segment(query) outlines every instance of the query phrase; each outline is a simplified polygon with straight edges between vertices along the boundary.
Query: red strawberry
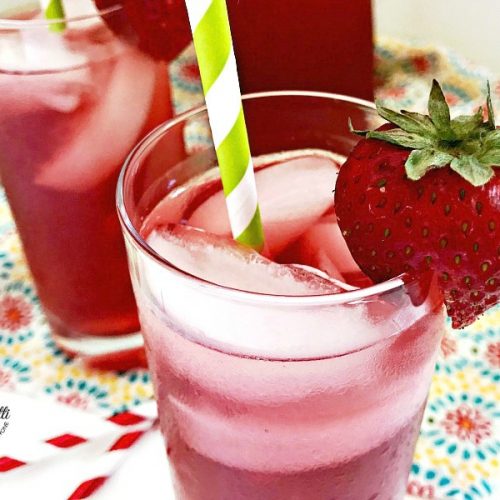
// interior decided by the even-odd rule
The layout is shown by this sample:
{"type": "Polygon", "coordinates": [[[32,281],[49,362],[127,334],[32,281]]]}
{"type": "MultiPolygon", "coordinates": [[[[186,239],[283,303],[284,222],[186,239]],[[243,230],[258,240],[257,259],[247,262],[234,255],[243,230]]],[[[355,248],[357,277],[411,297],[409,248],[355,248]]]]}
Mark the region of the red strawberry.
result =
{"type": "Polygon", "coordinates": [[[335,193],[335,206],[339,224],[353,257],[364,272],[377,283],[405,272],[418,273],[431,269],[436,272],[449,315],[455,328],[465,327],[499,300],[500,266],[500,175],[494,167],[500,165],[500,130],[495,128],[492,106],[488,88],[488,121],[484,123],[481,108],[474,116],[459,116],[451,121],[449,109],[439,84],[434,80],[429,100],[429,116],[403,111],[399,113],[377,106],[380,115],[392,123],[374,131],[360,132],[364,137],[353,150],[340,170],[335,193]]]}
{"type": "Polygon", "coordinates": [[[185,4],[185,0],[94,0],[98,9],[105,9],[115,6],[122,6],[125,19],[120,15],[108,15],[103,17],[114,32],[128,36],[131,27],[138,39],[140,48],[154,57],[167,61],[174,59],[188,44],[192,38],[185,4]]]}

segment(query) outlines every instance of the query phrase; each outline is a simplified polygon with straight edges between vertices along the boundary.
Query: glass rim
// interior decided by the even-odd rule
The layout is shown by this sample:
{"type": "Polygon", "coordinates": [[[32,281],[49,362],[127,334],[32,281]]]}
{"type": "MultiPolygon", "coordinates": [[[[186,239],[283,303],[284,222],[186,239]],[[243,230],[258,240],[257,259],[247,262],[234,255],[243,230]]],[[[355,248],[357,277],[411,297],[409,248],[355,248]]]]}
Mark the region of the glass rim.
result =
{"type": "MultiPolygon", "coordinates": [[[[125,186],[130,169],[142,159],[169,130],[188,119],[206,114],[207,108],[205,104],[187,111],[159,125],[142,139],[129,154],[120,172],[117,185],[116,196],[117,210],[122,227],[141,253],[145,254],[173,274],[190,282],[209,289],[212,293],[234,299],[238,297],[242,300],[269,305],[294,306],[317,306],[338,305],[350,303],[393,291],[403,287],[415,279],[403,274],[380,283],[364,288],[332,294],[314,295],[280,295],[249,291],[217,284],[194,275],[179,268],[156,252],[142,237],[132,222],[125,206],[125,186]]],[[[361,106],[375,110],[375,104],[364,99],[333,93],[313,91],[290,90],[257,92],[242,95],[243,101],[253,100],[272,97],[308,97],[328,99],[361,106]]]]}
{"type": "Polygon", "coordinates": [[[63,22],[71,24],[103,17],[123,10],[123,6],[118,4],[109,7],[101,9],[96,8],[96,12],[69,17],[50,19],[12,19],[0,17],[0,29],[5,30],[20,30],[34,28],[48,27],[63,22]]]}

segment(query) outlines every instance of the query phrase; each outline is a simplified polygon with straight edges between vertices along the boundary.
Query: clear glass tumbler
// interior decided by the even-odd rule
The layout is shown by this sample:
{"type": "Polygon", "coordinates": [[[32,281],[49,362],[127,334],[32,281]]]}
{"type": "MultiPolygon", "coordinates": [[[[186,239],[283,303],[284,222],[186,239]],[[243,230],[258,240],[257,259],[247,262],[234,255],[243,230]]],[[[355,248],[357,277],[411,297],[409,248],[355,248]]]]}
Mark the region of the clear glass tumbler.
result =
{"type": "MultiPolygon", "coordinates": [[[[197,207],[220,189],[212,146],[190,148],[189,141],[182,156],[170,154],[171,142],[183,128],[206,125],[206,111],[201,107],[161,126],[136,147],[123,169],[118,188],[118,207],[127,245],[134,288],[168,456],[174,476],[177,499],[196,500],[278,499],[353,500],[399,499],[403,497],[444,323],[442,305],[432,277],[411,278],[404,276],[366,288],[315,296],[271,295],[222,286],[177,268],[175,258],[165,259],[150,246],[146,237],[151,227],[187,222],[197,207]]],[[[358,139],[348,131],[349,116],[359,129],[378,123],[371,103],[332,94],[300,92],[274,92],[245,96],[244,105],[253,156],[304,150],[321,150],[345,157],[358,139]]],[[[301,198],[297,197],[294,207],[302,213],[301,198]]]]}
{"type": "Polygon", "coordinates": [[[0,174],[42,304],[58,344],[68,352],[82,355],[103,366],[122,368],[141,361],[140,348],[142,341],[121,232],[115,209],[115,190],[119,171],[128,153],[143,136],[172,115],[166,63],[154,59],[140,49],[121,7],[98,11],[89,0],[66,2],[67,16],[65,20],[45,20],[39,10],[38,2],[7,2],[0,10],[0,174]]]}

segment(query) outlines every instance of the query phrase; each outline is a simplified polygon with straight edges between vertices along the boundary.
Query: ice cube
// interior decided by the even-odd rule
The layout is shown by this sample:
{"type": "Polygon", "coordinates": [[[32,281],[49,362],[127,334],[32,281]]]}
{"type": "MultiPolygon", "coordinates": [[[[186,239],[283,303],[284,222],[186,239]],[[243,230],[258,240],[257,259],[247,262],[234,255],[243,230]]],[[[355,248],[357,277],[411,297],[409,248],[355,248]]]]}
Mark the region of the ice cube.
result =
{"type": "Polygon", "coordinates": [[[400,331],[401,324],[394,321],[394,307],[386,311],[388,316],[380,317],[379,310],[373,311],[374,298],[365,298],[366,292],[362,290],[343,292],[332,282],[306,270],[272,262],[222,236],[216,236],[187,226],[171,225],[152,231],[147,240],[153,249],[178,269],[224,286],[262,292],[269,295],[245,295],[222,288],[209,286],[202,281],[195,280],[147,255],[131,254],[131,268],[134,284],[144,317],[154,310],[159,322],[202,344],[230,353],[274,359],[314,359],[356,351],[400,331]]]}
{"type": "Polygon", "coordinates": [[[64,113],[72,112],[82,105],[90,94],[98,95],[98,84],[94,69],[98,60],[113,57],[120,43],[116,41],[109,31],[100,20],[100,26],[83,28],[78,22],[78,29],[73,27],[62,33],[54,33],[45,26],[12,32],[0,38],[0,52],[2,56],[0,63],[0,71],[4,74],[0,83],[2,96],[12,95],[12,99],[4,99],[4,103],[12,102],[12,110],[15,106],[20,111],[29,104],[32,110],[39,105],[64,113]],[[15,79],[7,73],[17,73],[15,79]]]}
{"type": "Polygon", "coordinates": [[[188,337],[225,352],[251,356],[263,356],[273,359],[310,359],[350,352],[375,341],[386,334],[386,328],[373,328],[365,306],[353,296],[354,302],[345,304],[339,294],[342,290],[329,280],[307,270],[273,262],[223,236],[212,235],[201,230],[181,225],[171,225],[152,231],[146,241],[156,252],[178,269],[219,285],[267,294],[263,295],[245,296],[219,288],[208,287],[205,283],[191,279],[148,256],[131,258],[132,274],[142,311],[155,309],[170,328],[179,329],[188,337]],[[311,334],[315,336],[315,342],[310,342],[311,334]]]}
{"type": "Polygon", "coordinates": [[[281,294],[294,296],[336,293],[342,290],[329,280],[303,268],[275,263],[249,248],[245,247],[225,236],[215,235],[188,226],[170,225],[161,229],[155,230],[148,237],[148,243],[157,253],[178,268],[204,280],[224,286],[242,290],[277,295],[281,294]]]}
{"type": "Polygon", "coordinates": [[[97,88],[94,81],[92,72],[88,66],[81,67],[58,73],[49,79],[45,75],[41,75],[38,78],[41,84],[38,88],[34,87],[35,95],[33,97],[46,107],[62,113],[70,113],[74,111],[92,98],[97,88]]]}
{"type": "Polygon", "coordinates": [[[354,260],[345,241],[334,215],[330,215],[322,218],[308,230],[307,230],[297,242],[294,249],[299,261],[304,262],[325,272],[333,278],[343,281],[361,286],[368,286],[372,282],[366,277],[365,277],[354,260]]]}
{"type": "Polygon", "coordinates": [[[27,63],[31,72],[36,71],[53,72],[66,70],[79,67],[89,63],[88,59],[84,53],[75,51],[70,49],[67,44],[66,38],[60,34],[52,32],[48,29],[46,33],[42,34],[37,30],[26,30],[22,35],[24,46],[24,51],[27,63]]]}
{"type": "MultiPolygon", "coordinates": [[[[312,155],[292,159],[257,171],[255,175],[259,202],[266,238],[266,245],[271,255],[276,255],[296,239],[311,225],[333,206],[333,192],[338,171],[338,163],[327,157],[312,155]]],[[[223,193],[218,192],[198,207],[189,220],[190,225],[204,229],[211,233],[230,236],[231,232],[223,193]]]]}
{"type": "Polygon", "coordinates": [[[63,113],[71,113],[90,99],[93,93],[94,87],[91,71],[86,66],[72,70],[54,74],[43,74],[13,75],[0,73],[0,92],[2,96],[2,118],[14,115],[18,116],[24,113],[36,113],[42,109],[48,109],[63,113]]]}
{"type": "MultiPolygon", "coordinates": [[[[40,21],[40,24],[34,24],[29,29],[15,30],[7,30],[3,32],[0,40],[1,70],[20,73],[37,72],[61,71],[82,66],[88,62],[85,52],[72,50],[68,45],[68,40],[76,35],[87,32],[88,28],[96,28],[108,30],[98,12],[93,0],[73,0],[70,2],[66,2],[64,7],[67,18],[81,18],[76,22],[68,23],[68,29],[64,32],[54,32],[45,26],[43,13],[39,12],[31,17],[31,21],[40,21]]],[[[17,5],[7,6],[3,17],[21,18],[31,9],[33,13],[37,6],[32,2],[20,1],[17,5]]]]}
{"type": "MultiPolygon", "coordinates": [[[[123,47],[123,53],[116,60],[106,88],[98,88],[99,95],[95,95],[96,102],[87,116],[83,114],[79,129],[75,131],[67,131],[68,136],[65,145],[51,160],[41,167],[35,183],[57,189],[83,191],[90,189],[111,175],[120,165],[139,137],[148,116],[155,85],[157,67],[155,63],[135,49],[123,47]]],[[[112,65],[114,61],[103,61],[102,64],[112,65]]]]}
{"type": "Polygon", "coordinates": [[[22,49],[25,57],[17,60],[18,70],[33,72],[39,71],[48,72],[53,72],[62,71],[83,66],[89,62],[85,53],[72,50],[68,45],[66,37],[60,33],[56,33],[46,29],[26,29],[19,33],[22,39],[22,49]],[[26,65],[20,69],[19,65],[26,65]]]}

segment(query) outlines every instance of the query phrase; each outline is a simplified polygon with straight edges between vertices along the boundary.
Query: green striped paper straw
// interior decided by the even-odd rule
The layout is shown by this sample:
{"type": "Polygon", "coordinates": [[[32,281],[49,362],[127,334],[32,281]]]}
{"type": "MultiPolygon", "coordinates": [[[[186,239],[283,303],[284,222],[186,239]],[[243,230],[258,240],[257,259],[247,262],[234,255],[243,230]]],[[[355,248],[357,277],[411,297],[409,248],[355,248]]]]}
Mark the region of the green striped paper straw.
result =
{"type": "MultiPolygon", "coordinates": [[[[65,13],[63,5],[62,0],[40,0],[41,7],[47,20],[65,19],[65,13]]],[[[52,31],[56,32],[60,32],[64,31],[66,27],[66,23],[63,21],[55,23],[50,23],[49,28],[52,31]]]]}
{"type": "Polygon", "coordinates": [[[260,251],[264,245],[264,237],[257,197],[254,172],[242,104],[237,69],[225,0],[185,0],[189,16],[213,138],[216,150],[229,218],[234,239],[260,251]]]}

